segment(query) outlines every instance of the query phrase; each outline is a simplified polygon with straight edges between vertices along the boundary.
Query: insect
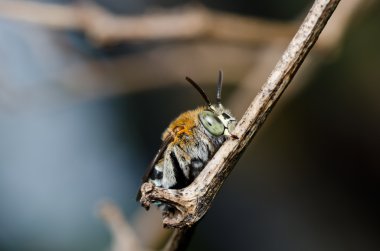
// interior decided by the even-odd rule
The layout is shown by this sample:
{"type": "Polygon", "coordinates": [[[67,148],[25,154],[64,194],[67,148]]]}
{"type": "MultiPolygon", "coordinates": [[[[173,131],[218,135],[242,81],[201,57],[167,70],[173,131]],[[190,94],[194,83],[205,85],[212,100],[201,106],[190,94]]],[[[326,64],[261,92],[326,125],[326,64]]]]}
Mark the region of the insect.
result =
{"type": "MultiPolygon", "coordinates": [[[[221,102],[221,97],[223,77],[222,71],[219,71],[216,96],[216,104],[211,104],[209,98],[201,88],[195,81],[188,77],[185,79],[201,94],[207,105],[183,113],[170,123],[169,127],[165,130],[162,136],[162,144],[142,180],[144,182],[152,182],[155,186],[173,189],[180,189],[186,187],[195,179],[222,144],[230,137],[237,137],[230,134],[236,124],[236,119],[232,116],[231,112],[224,108],[221,102]]],[[[137,196],[138,201],[141,196],[140,191],[137,196]]],[[[161,203],[158,203],[159,208],[161,203]]]]}

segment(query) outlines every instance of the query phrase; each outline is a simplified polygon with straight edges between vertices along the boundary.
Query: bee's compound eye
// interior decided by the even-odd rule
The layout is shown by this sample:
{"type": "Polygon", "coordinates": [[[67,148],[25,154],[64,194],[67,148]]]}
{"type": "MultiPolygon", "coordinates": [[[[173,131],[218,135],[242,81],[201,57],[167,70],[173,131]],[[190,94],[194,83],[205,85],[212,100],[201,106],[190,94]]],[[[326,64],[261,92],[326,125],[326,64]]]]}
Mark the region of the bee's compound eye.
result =
{"type": "Polygon", "coordinates": [[[225,129],[223,124],[217,116],[215,116],[215,114],[209,111],[203,111],[199,114],[199,118],[202,124],[206,129],[208,131],[212,134],[216,136],[219,136],[223,134],[225,129]]]}

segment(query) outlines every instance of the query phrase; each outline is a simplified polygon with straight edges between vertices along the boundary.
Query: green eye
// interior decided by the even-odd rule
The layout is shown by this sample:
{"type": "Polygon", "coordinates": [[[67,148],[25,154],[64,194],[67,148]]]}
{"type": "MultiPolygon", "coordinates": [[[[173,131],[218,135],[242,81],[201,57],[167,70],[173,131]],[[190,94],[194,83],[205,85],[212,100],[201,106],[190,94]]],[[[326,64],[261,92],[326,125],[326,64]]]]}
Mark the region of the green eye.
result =
{"type": "Polygon", "coordinates": [[[214,113],[213,113],[209,111],[204,111],[199,114],[199,118],[203,126],[212,134],[216,136],[219,136],[223,134],[224,130],[225,129],[223,124],[218,117],[215,116],[214,113]]]}

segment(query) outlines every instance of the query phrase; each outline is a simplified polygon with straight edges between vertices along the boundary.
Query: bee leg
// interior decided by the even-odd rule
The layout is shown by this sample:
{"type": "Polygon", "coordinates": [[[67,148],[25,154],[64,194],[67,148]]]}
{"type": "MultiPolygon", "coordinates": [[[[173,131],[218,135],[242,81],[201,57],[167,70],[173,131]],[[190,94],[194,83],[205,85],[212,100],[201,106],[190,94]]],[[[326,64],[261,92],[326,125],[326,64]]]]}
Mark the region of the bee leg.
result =
{"type": "Polygon", "coordinates": [[[191,162],[191,158],[188,153],[183,150],[184,146],[182,144],[178,144],[173,147],[173,150],[178,160],[180,168],[181,168],[186,179],[189,179],[189,167],[191,162]]]}
{"type": "Polygon", "coordinates": [[[204,162],[202,160],[198,159],[192,159],[191,164],[191,177],[193,181],[200,173],[203,170],[204,166],[204,162]]]}
{"type": "Polygon", "coordinates": [[[160,209],[164,216],[169,216],[174,214],[175,210],[176,209],[172,206],[161,202],[155,202],[154,204],[160,209]]]}
{"type": "Polygon", "coordinates": [[[231,134],[229,130],[226,128],[224,132],[224,136],[225,135],[235,140],[240,138],[236,135],[232,134],[231,134]]]}
{"type": "Polygon", "coordinates": [[[236,140],[240,138],[236,135],[232,134],[229,136],[234,140],[236,140]]]}
{"type": "Polygon", "coordinates": [[[178,155],[175,150],[173,145],[165,152],[164,161],[164,165],[162,183],[162,187],[167,188],[175,189],[179,189],[184,187],[188,185],[188,179],[185,174],[185,169],[183,165],[182,167],[179,161],[178,155]]]}
{"type": "Polygon", "coordinates": [[[169,216],[174,215],[176,210],[175,207],[172,206],[167,204],[163,204],[165,205],[159,208],[163,211],[162,212],[163,216],[166,217],[171,217],[169,216]]]}

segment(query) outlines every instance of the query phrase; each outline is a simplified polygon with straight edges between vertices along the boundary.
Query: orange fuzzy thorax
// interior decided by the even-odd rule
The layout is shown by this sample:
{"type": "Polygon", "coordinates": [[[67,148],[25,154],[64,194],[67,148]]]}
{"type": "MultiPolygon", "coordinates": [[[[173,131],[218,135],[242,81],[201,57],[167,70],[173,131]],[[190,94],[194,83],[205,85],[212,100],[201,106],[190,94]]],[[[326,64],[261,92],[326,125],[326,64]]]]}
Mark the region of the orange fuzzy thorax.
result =
{"type": "Polygon", "coordinates": [[[183,113],[173,121],[170,124],[167,130],[163,133],[163,138],[166,138],[169,134],[174,136],[174,142],[175,142],[179,141],[184,134],[190,136],[192,136],[192,129],[197,126],[198,126],[199,122],[198,114],[202,111],[204,110],[204,106],[199,108],[183,113]]]}

